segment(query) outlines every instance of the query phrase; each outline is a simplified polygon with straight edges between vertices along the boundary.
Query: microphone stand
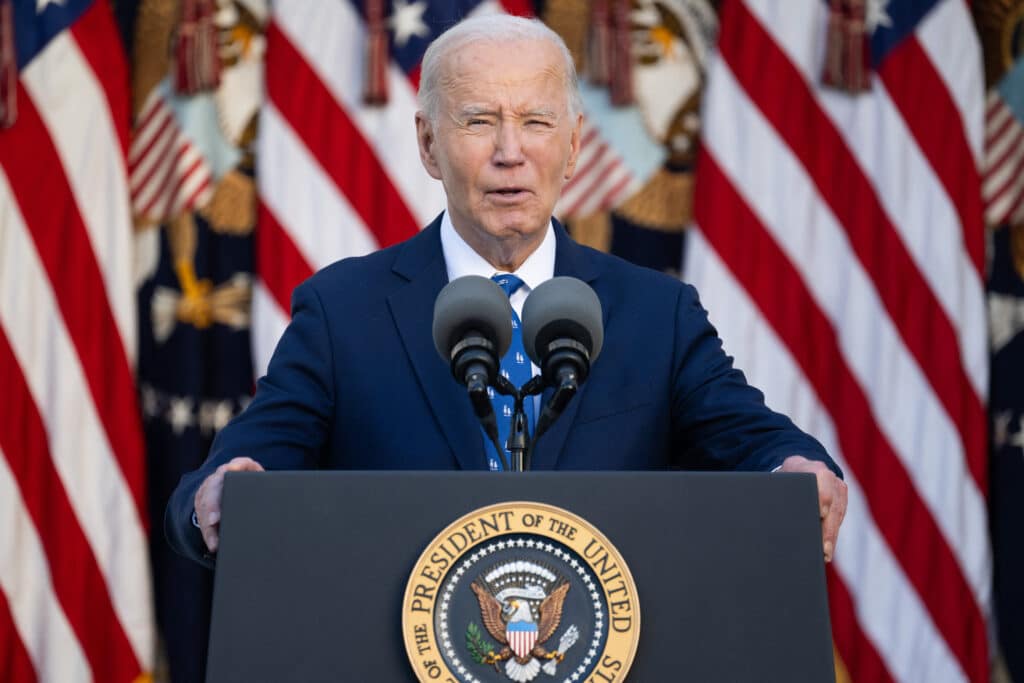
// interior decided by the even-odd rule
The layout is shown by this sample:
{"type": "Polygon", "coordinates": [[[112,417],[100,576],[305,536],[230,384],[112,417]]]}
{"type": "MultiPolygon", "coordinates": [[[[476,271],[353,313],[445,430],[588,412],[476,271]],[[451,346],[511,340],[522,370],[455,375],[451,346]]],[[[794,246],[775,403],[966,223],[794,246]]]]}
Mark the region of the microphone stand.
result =
{"type": "Polygon", "coordinates": [[[499,374],[494,384],[495,390],[500,394],[513,397],[514,401],[513,414],[511,418],[511,428],[507,446],[511,456],[511,471],[523,472],[529,469],[532,447],[536,439],[531,440],[528,421],[524,409],[524,400],[540,393],[544,390],[545,383],[542,376],[536,376],[520,388],[516,388],[507,378],[499,374]]]}

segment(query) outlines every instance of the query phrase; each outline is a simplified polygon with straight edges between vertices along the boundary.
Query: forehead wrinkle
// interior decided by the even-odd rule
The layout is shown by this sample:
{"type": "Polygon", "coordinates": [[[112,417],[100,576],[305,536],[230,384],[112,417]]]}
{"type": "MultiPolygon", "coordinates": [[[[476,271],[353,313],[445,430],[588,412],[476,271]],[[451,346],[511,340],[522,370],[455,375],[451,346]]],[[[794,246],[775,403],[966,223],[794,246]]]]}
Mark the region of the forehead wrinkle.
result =
{"type": "MultiPolygon", "coordinates": [[[[497,77],[490,76],[481,81],[479,73],[467,74],[467,70],[472,71],[478,64],[478,56],[472,53],[473,43],[448,55],[442,63],[438,83],[442,101],[447,100],[449,108],[457,103],[461,92],[470,91],[470,100],[481,85],[495,86],[500,89],[517,88],[525,84],[535,83],[539,86],[537,90],[545,89],[547,79],[560,85],[556,96],[561,109],[568,111],[570,99],[564,89],[567,77],[564,67],[557,59],[548,59],[543,67],[514,81],[506,81],[497,77]]],[[[522,41],[497,42],[482,41],[484,45],[499,46],[506,45],[512,47],[519,45],[522,41]]],[[[554,117],[561,117],[557,111],[552,110],[554,117]]],[[[486,107],[486,113],[492,113],[492,107],[486,107]]],[[[541,47],[548,47],[546,43],[541,42],[541,47]]],[[[449,115],[458,115],[450,110],[449,115]]],[[[525,41],[530,44],[535,41],[525,41]]]]}

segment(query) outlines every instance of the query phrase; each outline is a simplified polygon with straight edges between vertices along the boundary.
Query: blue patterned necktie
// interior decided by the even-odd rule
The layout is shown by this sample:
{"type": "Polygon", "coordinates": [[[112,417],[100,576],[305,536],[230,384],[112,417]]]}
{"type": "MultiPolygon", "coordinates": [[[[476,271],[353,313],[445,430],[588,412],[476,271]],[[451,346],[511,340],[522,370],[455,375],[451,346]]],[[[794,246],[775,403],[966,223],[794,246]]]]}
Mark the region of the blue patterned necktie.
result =
{"type": "MultiPolygon", "coordinates": [[[[512,313],[512,334],[511,343],[507,352],[500,362],[500,372],[517,388],[522,386],[532,378],[532,365],[525,352],[523,344],[520,319],[513,308],[512,313]]],[[[511,431],[511,421],[514,405],[514,397],[499,394],[489,387],[488,392],[494,408],[498,428],[499,442],[505,447],[511,431]]],[[[520,278],[510,274],[495,274],[491,279],[498,284],[509,297],[524,284],[520,278]]],[[[489,465],[492,471],[502,470],[501,460],[486,435],[485,441],[489,465]]],[[[524,411],[532,434],[534,421],[534,408],[532,398],[527,398],[524,402],[524,411]]],[[[512,463],[510,451],[505,448],[506,458],[512,463]]]]}

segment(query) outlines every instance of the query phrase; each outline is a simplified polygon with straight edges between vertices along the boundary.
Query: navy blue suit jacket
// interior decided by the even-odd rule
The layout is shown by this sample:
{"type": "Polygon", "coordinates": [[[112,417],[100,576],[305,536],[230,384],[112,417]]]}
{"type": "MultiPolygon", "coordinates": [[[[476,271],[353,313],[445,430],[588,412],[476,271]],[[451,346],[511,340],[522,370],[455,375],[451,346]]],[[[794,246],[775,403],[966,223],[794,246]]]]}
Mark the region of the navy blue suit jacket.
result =
{"type": "MultiPolygon", "coordinates": [[[[483,438],[465,393],[434,348],[431,332],[434,299],[448,280],[437,220],[411,240],[367,256],[340,261],[315,274],[293,292],[292,318],[249,407],[218,434],[205,465],[182,478],[169,503],[164,527],[175,548],[199,560],[205,548],[190,520],[194,496],[200,484],[219,465],[237,456],[250,456],[268,469],[486,469],[483,438]]],[[[726,354],[692,287],[668,276],[579,245],[557,224],[555,275],[573,276],[591,284],[601,302],[605,326],[604,348],[584,386],[550,430],[538,440],[532,469],[616,470],[689,469],[770,470],[794,453],[821,460],[840,473],[818,442],[795,427],[789,419],[766,408],[761,393],[748,384],[726,354]]]]}

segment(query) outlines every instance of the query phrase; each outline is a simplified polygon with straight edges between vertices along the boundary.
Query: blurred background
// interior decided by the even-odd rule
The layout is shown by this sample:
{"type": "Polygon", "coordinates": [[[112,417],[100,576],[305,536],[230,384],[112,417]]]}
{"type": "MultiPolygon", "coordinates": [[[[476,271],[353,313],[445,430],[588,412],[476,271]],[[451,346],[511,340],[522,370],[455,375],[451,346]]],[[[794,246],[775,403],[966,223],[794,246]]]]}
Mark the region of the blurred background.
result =
{"type": "Polygon", "coordinates": [[[537,16],[563,36],[575,58],[586,104],[582,156],[556,210],[578,241],[695,283],[728,351],[770,404],[820,439],[846,472],[851,505],[828,576],[837,673],[841,681],[1024,681],[1024,89],[1024,0],[327,0],[0,0],[0,681],[202,681],[213,574],[171,553],[162,535],[163,507],[179,476],[201,464],[215,432],[245,407],[287,319],[293,286],[333,260],[374,250],[411,236],[444,209],[442,188],[420,168],[413,125],[420,58],[431,40],[463,16],[491,11],[537,16]]]}

